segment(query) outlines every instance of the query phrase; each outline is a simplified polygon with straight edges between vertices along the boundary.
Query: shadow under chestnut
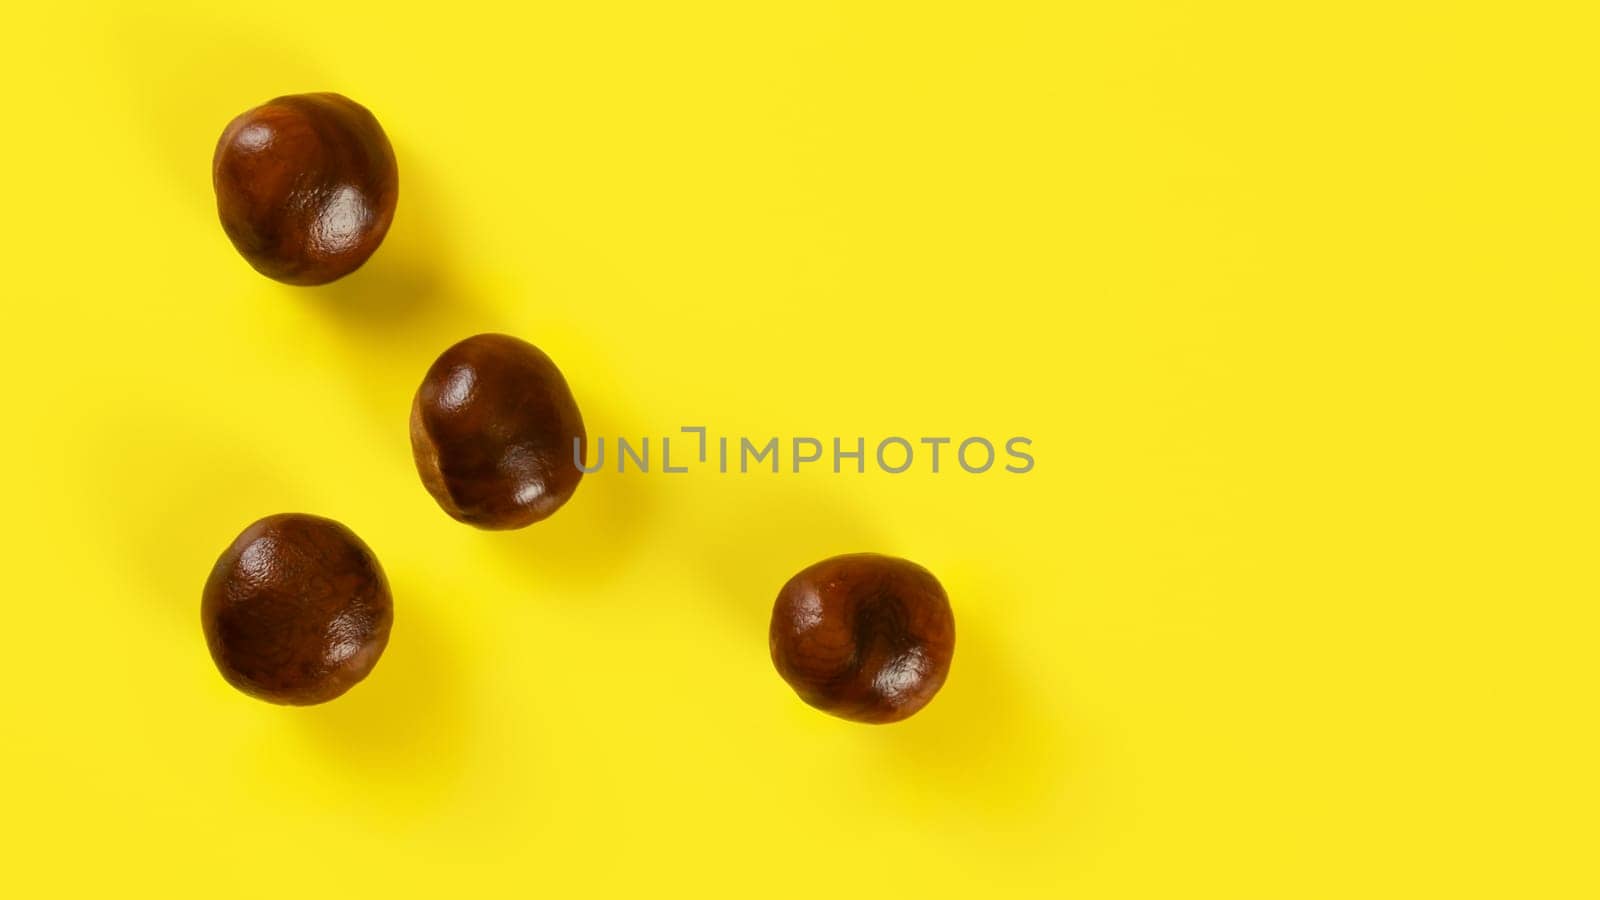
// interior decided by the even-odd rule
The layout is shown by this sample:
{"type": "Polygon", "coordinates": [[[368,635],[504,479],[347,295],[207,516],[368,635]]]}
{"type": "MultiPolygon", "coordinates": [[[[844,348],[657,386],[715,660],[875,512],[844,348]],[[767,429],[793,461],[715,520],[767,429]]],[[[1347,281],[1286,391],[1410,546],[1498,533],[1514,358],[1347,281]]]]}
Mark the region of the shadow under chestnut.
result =
{"type": "Polygon", "coordinates": [[[873,772],[868,783],[908,810],[959,813],[962,819],[993,826],[1043,816],[1070,788],[1079,767],[1065,724],[1072,716],[1059,699],[1046,696],[1030,680],[1026,661],[983,616],[984,605],[1008,590],[1001,579],[974,567],[942,565],[888,539],[868,511],[851,507],[849,489],[790,477],[742,481],[735,479],[718,502],[708,503],[693,524],[701,550],[684,577],[715,599],[739,636],[751,676],[771,679],[775,703],[788,688],[772,666],[766,638],[774,601],[785,582],[804,567],[837,554],[866,551],[902,556],[930,568],[947,591],[955,615],[956,645],[948,680],[927,707],[903,721],[883,726],[839,722],[873,772]]]}
{"type": "Polygon", "coordinates": [[[463,706],[465,690],[459,652],[433,612],[447,594],[405,570],[388,572],[396,603],[395,621],[387,649],[368,677],[334,702],[288,711],[293,723],[332,782],[347,791],[346,808],[359,809],[378,820],[419,814],[447,802],[464,775],[474,734],[471,718],[463,706]]]}
{"type": "Polygon", "coordinates": [[[1063,722],[1072,715],[1059,698],[1046,697],[1030,680],[1025,661],[984,618],[981,611],[993,584],[978,574],[953,572],[942,579],[956,616],[956,646],[948,678],[940,692],[922,711],[904,721],[862,733],[861,742],[872,745],[880,782],[897,792],[909,807],[946,808],[993,824],[1046,815],[1049,804],[1059,800],[1080,767],[1063,722]]]}
{"type": "MultiPolygon", "coordinates": [[[[403,434],[412,394],[427,368],[444,348],[474,333],[506,330],[506,324],[474,296],[460,274],[463,266],[426,153],[403,138],[381,104],[371,107],[394,147],[399,173],[399,195],[393,223],[381,246],[358,270],[330,284],[315,287],[275,286],[286,303],[303,304],[331,323],[345,351],[330,362],[319,361],[331,378],[340,377],[360,391],[374,420],[403,434]]],[[[122,34],[149,33],[150,27],[113,30],[118,37],[109,50],[126,57],[132,124],[143,132],[156,162],[214,236],[208,252],[238,256],[219,225],[211,175],[212,153],[230,119],[275,97],[302,91],[335,91],[367,104],[360,85],[334,76],[318,59],[294,46],[263,41],[261,36],[203,13],[177,18],[153,12],[129,15],[142,21],[158,20],[160,33],[192,37],[170,42],[183,52],[153,54],[120,42],[122,34]],[[219,70],[237,74],[233,80],[212,77],[219,70]]],[[[407,123],[424,131],[425,123],[407,123]]]]}
{"type": "Polygon", "coordinates": [[[509,330],[506,321],[478,298],[461,275],[460,263],[440,201],[440,194],[423,158],[398,142],[394,145],[400,168],[400,195],[393,222],[381,246],[360,269],[330,284],[312,287],[281,287],[287,299],[307,305],[331,324],[343,351],[331,363],[345,369],[329,373],[355,385],[382,427],[405,435],[413,395],[431,364],[446,348],[473,334],[509,330]]]}
{"type": "MultiPolygon", "coordinates": [[[[662,508],[661,485],[656,474],[617,474],[611,435],[638,429],[627,426],[631,418],[603,396],[584,397],[584,372],[566,372],[584,420],[590,440],[588,463],[596,459],[593,441],[606,435],[606,467],[583,476],[570,500],[548,518],[521,529],[491,535],[493,547],[514,573],[527,578],[536,592],[542,585],[561,589],[598,587],[626,573],[662,508]]],[[[584,594],[584,603],[594,600],[594,594],[584,594]]]]}

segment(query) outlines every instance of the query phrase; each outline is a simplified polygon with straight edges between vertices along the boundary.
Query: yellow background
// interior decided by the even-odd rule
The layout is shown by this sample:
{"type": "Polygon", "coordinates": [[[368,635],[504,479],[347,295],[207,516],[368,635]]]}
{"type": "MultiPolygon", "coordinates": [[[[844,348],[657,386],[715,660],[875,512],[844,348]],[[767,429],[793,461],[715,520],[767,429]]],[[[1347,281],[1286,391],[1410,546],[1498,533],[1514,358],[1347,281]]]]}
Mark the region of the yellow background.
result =
{"type": "Polygon", "coordinates": [[[4,97],[4,521],[0,893],[185,896],[430,896],[1115,897],[1594,896],[1597,475],[1597,25],[1590,3],[781,3],[416,5],[277,2],[13,7],[0,44],[4,97]],[[484,329],[525,336],[558,360],[595,435],[659,435],[698,423],[724,434],[1031,436],[1038,463],[1030,475],[592,475],[556,518],[515,534],[480,533],[447,519],[414,474],[405,425],[412,390],[440,349],[484,329]],[[212,669],[198,626],[199,590],[217,553],[253,518],[294,509],[342,519],[377,550],[397,597],[394,639],[371,678],[335,704],[277,709],[233,692],[212,669]],[[272,96],[315,89],[343,91],[375,111],[397,147],[403,189],[393,232],[366,269],[330,288],[294,289],[260,278],[233,252],[214,216],[209,156],[229,117],[272,96]],[[770,668],[765,627],[776,588],[803,564],[864,548],[915,558],[950,590],[960,635],[948,687],[914,720],[881,729],[837,722],[802,705],[770,668]]]}

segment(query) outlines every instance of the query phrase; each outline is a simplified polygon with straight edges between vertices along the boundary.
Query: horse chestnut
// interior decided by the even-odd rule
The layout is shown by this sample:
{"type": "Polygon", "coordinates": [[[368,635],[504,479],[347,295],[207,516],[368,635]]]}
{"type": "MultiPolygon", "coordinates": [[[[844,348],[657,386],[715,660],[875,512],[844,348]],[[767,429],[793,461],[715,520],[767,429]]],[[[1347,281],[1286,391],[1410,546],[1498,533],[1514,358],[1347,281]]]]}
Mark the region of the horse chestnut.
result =
{"type": "Polygon", "coordinates": [[[376,118],[365,108],[337,93],[312,93],[279,97],[233,118],[220,137],[213,157],[213,179],[221,225],[239,252],[259,273],[296,286],[323,284],[347,275],[362,265],[380,245],[390,226],[397,202],[398,180],[394,151],[376,118]]]}
{"type": "Polygon", "coordinates": [[[370,549],[349,528],[332,520],[304,514],[282,514],[261,519],[244,530],[218,559],[204,588],[201,610],[203,630],[213,659],[226,681],[245,693],[275,703],[297,705],[318,704],[338,697],[370,673],[387,644],[392,622],[392,601],[386,578],[370,549]]]}
{"type": "Polygon", "coordinates": [[[451,517],[484,529],[517,529],[550,516],[572,496],[583,474],[576,463],[586,437],[583,420],[562,373],[546,355],[531,344],[503,334],[482,334],[462,340],[438,356],[415,394],[409,425],[414,458],[425,487],[451,517]]]}
{"type": "Polygon", "coordinates": [[[867,723],[890,723],[913,715],[932,699],[946,679],[954,648],[954,619],[944,589],[930,572],[907,560],[875,554],[837,556],[807,567],[783,585],[774,607],[769,634],[770,654],[779,673],[807,704],[842,718],[867,723]]]}

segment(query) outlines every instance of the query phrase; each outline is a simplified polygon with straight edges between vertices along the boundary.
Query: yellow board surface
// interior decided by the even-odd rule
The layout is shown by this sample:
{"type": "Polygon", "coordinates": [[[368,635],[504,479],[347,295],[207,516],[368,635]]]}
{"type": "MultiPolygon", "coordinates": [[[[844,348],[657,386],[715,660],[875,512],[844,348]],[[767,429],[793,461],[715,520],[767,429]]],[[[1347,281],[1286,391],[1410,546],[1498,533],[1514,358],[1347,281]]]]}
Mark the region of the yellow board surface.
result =
{"type": "Polygon", "coordinates": [[[850,3],[180,4],[160,1],[13,8],[0,41],[4,97],[4,475],[0,895],[171,896],[1255,897],[1595,897],[1600,328],[1597,21],[1593,3],[850,3]],[[517,533],[481,533],[447,519],[415,475],[405,426],[412,392],[438,351],[482,330],[524,336],[563,367],[594,436],[658,439],[698,424],[721,436],[1031,438],[1032,472],[907,472],[595,473],[556,517],[517,533]],[[397,598],[393,641],[371,677],[336,703],[279,709],[236,693],[215,673],[198,628],[199,590],[217,554],[252,519],[287,510],[341,519],[377,551],[397,598]],[[277,94],[337,90],[372,108],[396,145],[402,190],[392,234],[364,269],[333,286],[296,290],[255,275],[217,225],[208,165],[230,117],[277,94]],[[959,639],[948,686],[913,720],[880,728],[835,721],[803,705],[771,669],[765,629],[777,588],[806,563],[857,549],[908,556],[937,573],[952,596],[959,639]]]}

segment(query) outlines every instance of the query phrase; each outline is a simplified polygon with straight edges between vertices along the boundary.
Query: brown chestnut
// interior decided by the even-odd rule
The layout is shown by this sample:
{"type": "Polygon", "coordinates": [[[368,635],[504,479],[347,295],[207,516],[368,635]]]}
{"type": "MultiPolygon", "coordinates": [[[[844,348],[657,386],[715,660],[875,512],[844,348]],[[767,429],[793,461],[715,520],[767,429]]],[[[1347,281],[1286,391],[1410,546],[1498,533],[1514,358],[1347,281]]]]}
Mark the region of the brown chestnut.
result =
{"type": "Polygon", "coordinates": [[[205,585],[201,608],[203,630],[214,662],[227,682],[247,694],[278,704],[309,705],[335,699],[361,680],[373,669],[388,642],[393,616],[389,585],[372,551],[347,527],[329,519],[303,514],[279,514],[262,519],[247,527],[219,557],[205,585]]]}
{"type": "Polygon", "coordinates": [[[955,638],[952,612],[943,588],[929,571],[907,560],[876,554],[853,554],[829,558],[805,568],[783,585],[774,607],[769,634],[770,653],[778,672],[807,704],[844,719],[868,723],[889,723],[909,717],[927,704],[944,684],[952,658],[955,638]]]}
{"type": "Polygon", "coordinates": [[[375,117],[364,107],[334,92],[282,96],[238,115],[226,126],[213,155],[213,179],[221,225],[239,252],[258,272],[284,283],[313,286],[333,281],[359,268],[379,246],[390,227],[398,197],[398,176],[393,148],[375,117]]]}
{"type": "Polygon", "coordinates": [[[549,516],[571,498],[583,474],[575,461],[581,458],[586,435],[580,412],[559,369],[541,350],[525,341],[502,334],[480,334],[457,343],[438,356],[416,392],[409,424],[414,457],[423,484],[446,512],[458,520],[485,529],[518,529],[549,516]]]}

